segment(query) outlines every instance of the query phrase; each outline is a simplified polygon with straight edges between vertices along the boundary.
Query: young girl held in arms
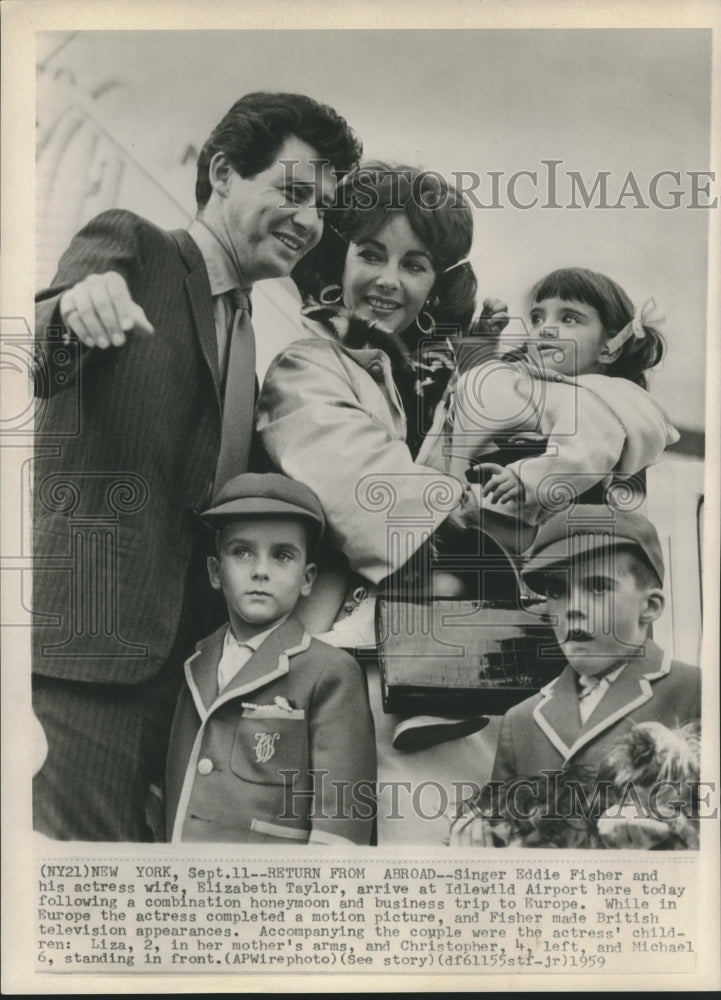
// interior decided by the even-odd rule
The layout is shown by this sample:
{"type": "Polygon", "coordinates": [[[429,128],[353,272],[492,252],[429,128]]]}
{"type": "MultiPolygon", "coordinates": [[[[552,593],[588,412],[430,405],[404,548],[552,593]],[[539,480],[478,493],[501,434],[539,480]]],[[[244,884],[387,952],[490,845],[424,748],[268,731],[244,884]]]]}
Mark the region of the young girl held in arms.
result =
{"type": "Polygon", "coordinates": [[[654,323],[652,299],[636,310],[627,294],[616,282],[601,274],[578,267],[555,270],[533,287],[530,335],[520,349],[472,368],[458,379],[453,406],[453,437],[451,471],[461,477],[471,465],[483,472],[483,506],[520,517],[535,523],[568,505],[595,485],[633,476],[657,460],[666,447],[678,440],[678,434],[647,391],[646,371],[660,363],[665,344],[654,323]],[[520,445],[520,457],[505,464],[498,450],[520,445]],[[538,440],[545,441],[545,451],[538,455],[538,440]]]}

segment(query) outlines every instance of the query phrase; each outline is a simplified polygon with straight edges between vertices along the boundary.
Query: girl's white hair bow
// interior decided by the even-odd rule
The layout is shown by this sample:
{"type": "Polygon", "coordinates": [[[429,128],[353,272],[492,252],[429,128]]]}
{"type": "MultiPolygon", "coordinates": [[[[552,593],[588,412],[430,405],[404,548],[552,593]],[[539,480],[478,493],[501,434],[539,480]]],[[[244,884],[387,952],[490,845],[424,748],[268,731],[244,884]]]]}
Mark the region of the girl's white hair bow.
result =
{"type": "Polygon", "coordinates": [[[630,322],[615,335],[607,345],[607,349],[614,350],[620,347],[631,337],[641,340],[646,336],[644,325],[654,325],[664,322],[666,317],[656,313],[656,300],[652,297],[645,301],[641,307],[636,309],[630,322]]]}

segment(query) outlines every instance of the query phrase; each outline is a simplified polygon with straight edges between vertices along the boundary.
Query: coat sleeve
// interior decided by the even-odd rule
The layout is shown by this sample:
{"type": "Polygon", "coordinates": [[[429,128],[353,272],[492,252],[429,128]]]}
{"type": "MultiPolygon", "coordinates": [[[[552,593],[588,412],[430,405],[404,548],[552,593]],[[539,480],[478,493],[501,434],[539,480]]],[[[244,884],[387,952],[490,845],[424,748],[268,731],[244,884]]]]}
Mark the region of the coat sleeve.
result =
{"type": "Polygon", "coordinates": [[[454,387],[452,401],[452,419],[453,429],[451,470],[459,473],[475,460],[480,460],[485,452],[494,451],[498,440],[522,429],[534,428],[536,420],[532,401],[518,391],[518,375],[511,366],[501,361],[494,361],[471,369],[460,376],[454,387]]]}
{"type": "Polygon", "coordinates": [[[405,564],[458,504],[464,489],[460,480],[414,461],[406,443],[363,397],[349,369],[357,367],[358,379],[371,378],[350,359],[343,359],[334,344],[318,340],[293,344],[274,361],[267,374],[258,404],[256,424],[263,449],[273,465],[289,477],[308,484],[319,496],[336,544],[347,557],[353,569],[375,584],[405,564]]]}
{"type": "Polygon", "coordinates": [[[594,394],[575,384],[548,385],[541,428],[549,433],[545,454],[520,460],[509,465],[521,481],[525,492],[524,515],[533,520],[544,514],[554,513],[612,473],[621,456],[626,438],[623,424],[608,406],[594,394]]]}
{"type": "Polygon", "coordinates": [[[93,352],[71,336],[69,345],[63,345],[63,335],[67,333],[60,318],[59,301],[64,292],[91,274],[116,271],[123,275],[133,296],[142,268],[142,264],[138,225],[139,219],[131,213],[113,209],[98,216],[77,233],[60,259],[57,272],[51,286],[37,293],[35,300],[35,339],[36,343],[35,396],[45,398],[74,384],[79,372],[93,352]]]}
{"type": "Polygon", "coordinates": [[[334,651],[329,654],[330,661],[313,690],[310,711],[310,766],[315,771],[316,789],[320,786],[322,806],[312,818],[311,843],[339,843],[344,841],[362,844],[369,844],[375,815],[376,756],[374,727],[363,673],[354,659],[341,651],[334,651]]]}

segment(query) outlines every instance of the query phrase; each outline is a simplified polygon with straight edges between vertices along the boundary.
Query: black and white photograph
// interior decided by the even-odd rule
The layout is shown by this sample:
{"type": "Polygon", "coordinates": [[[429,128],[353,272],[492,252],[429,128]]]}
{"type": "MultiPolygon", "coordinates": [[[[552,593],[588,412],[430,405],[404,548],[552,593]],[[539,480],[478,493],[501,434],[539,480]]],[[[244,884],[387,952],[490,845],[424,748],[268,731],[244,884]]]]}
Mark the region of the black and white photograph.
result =
{"type": "Polygon", "coordinates": [[[2,572],[4,858],[3,938],[14,945],[3,988],[16,992],[328,991],[529,989],[707,989],[718,985],[718,484],[719,16],[713,5],[536,3],[340,9],[325,4],[189,6],[19,3],[3,9],[2,572]]]}

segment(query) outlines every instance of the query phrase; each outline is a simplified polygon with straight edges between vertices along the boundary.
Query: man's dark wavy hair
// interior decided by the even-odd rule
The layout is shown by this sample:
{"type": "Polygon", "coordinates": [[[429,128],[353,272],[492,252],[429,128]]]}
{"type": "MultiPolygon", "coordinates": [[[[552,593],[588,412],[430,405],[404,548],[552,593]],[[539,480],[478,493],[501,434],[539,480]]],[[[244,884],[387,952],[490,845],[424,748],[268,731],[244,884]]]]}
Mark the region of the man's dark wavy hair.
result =
{"type": "Polygon", "coordinates": [[[209,178],[209,164],[217,152],[225,153],[233,167],[243,177],[252,177],[266,169],[272,164],[279,148],[288,137],[294,136],[305,142],[316,151],[320,160],[328,161],[339,175],[343,175],[357,164],[362,154],[361,142],[345,121],[335,110],[304,95],[285,93],[255,92],[237,100],[212,132],[202,148],[197,165],[196,200],[200,209],[209,201],[212,190],[209,178]]]}

